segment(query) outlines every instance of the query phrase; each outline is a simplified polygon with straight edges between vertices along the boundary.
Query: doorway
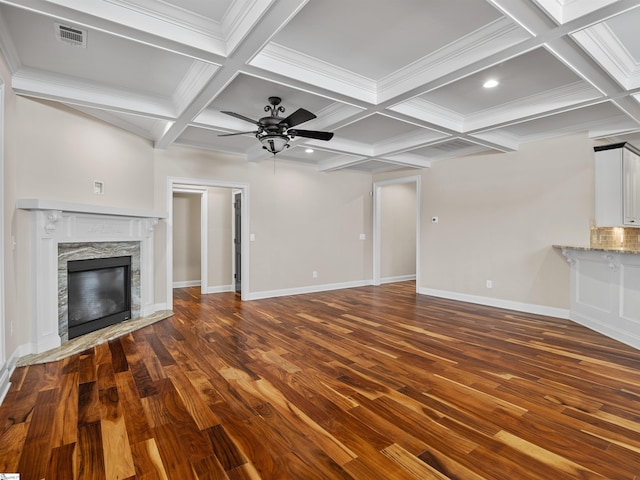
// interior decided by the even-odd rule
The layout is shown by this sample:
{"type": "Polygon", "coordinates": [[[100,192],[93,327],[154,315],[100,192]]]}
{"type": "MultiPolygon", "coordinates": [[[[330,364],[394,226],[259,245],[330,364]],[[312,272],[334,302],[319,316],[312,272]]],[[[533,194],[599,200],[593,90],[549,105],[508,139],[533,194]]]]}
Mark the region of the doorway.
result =
{"type": "MultiPolygon", "coordinates": [[[[212,276],[208,270],[218,253],[210,254],[205,252],[210,241],[212,222],[208,221],[211,214],[208,198],[203,192],[209,192],[213,189],[223,189],[227,192],[231,191],[235,200],[236,194],[240,196],[238,221],[240,233],[248,231],[249,219],[248,211],[249,197],[249,188],[247,184],[223,182],[201,179],[169,177],[167,185],[167,199],[168,211],[166,238],[166,262],[167,278],[166,295],[168,308],[171,309],[173,304],[173,255],[174,229],[173,195],[175,191],[186,190],[200,194],[203,202],[201,219],[202,257],[202,281],[201,292],[206,293],[216,293],[215,288],[207,288],[208,282],[204,279],[212,276]]],[[[240,291],[242,300],[247,300],[249,296],[248,286],[249,272],[249,251],[246,236],[240,236],[238,243],[239,257],[241,261],[239,268],[239,275],[238,287],[240,291]]],[[[235,244],[233,252],[227,250],[219,255],[227,255],[232,252],[235,259],[235,244]]],[[[229,238],[232,229],[229,224],[229,238]]],[[[237,288],[234,280],[233,289],[237,288]]]]}
{"type": "MultiPolygon", "coordinates": [[[[421,179],[418,175],[373,183],[374,185],[373,252],[373,285],[380,285],[384,279],[388,279],[388,270],[383,277],[383,257],[389,246],[383,245],[384,233],[389,230],[384,224],[385,203],[384,187],[406,186],[408,191],[413,191],[414,195],[412,199],[413,205],[405,205],[405,210],[411,212],[413,219],[409,218],[405,221],[412,223],[407,230],[413,238],[405,240],[404,246],[409,245],[413,250],[410,254],[415,253],[415,269],[416,291],[418,291],[420,284],[420,248],[421,216],[420,209],[421,187],[421,179]],[[407,244],[406,240],[411,240],[407,244]]],[[[396,235],[396,243],[404,239],[400,236],[396,235]]],[[[398,281],[409,276],[398,276],[398,281]]]]}
{"type": "Polygon", "coordinates": [[[186,185],[175,185],[173,190],[171,207],[173,224],[175,228],[173,232],[172,283],[173,288],[179,288],[200,285],[202,295],[207,293],[208,274],[208,192],[206,188],[186,185]]]}

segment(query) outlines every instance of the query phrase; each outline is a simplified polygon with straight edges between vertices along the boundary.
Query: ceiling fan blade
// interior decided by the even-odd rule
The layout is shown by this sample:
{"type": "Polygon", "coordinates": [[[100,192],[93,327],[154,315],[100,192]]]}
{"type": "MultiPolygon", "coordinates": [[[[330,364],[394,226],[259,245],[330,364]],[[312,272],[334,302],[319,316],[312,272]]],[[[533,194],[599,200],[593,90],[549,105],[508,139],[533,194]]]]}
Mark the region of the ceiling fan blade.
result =
{"type": "Polygon", "coordinates": [[[258,131],[249,131],[245,132],[240,132],[234,133],[222,134],[216,135],[219,137],[233,136],[237,135],[252,134],[254,135],[258,133],[258,131]]]}
{"type": "Polygon", "coordinates": [[[297,136],[314,139],[327,141],[332,139],[335,133],[331,132],[314,131],[306,130],[300,130],[294,129],[296,130],[288,130],[287,134],[293,136],[297,136]]]}
{"type": "Polygon", "coordinates": [[[316,118],[316,115],[302,108],[300,108],[294,112],[283,120],[279,122],[279,126],[280,125],[286,124],[288,128],[290,128],[313,119],[316,118]]]}
{"type": "Polygon", "coordinates": [[[259,126],[259,122],[257,121],[237,113],[228,111],[222,111],[220,112],[234,117],[248,122],[259,126]]]}

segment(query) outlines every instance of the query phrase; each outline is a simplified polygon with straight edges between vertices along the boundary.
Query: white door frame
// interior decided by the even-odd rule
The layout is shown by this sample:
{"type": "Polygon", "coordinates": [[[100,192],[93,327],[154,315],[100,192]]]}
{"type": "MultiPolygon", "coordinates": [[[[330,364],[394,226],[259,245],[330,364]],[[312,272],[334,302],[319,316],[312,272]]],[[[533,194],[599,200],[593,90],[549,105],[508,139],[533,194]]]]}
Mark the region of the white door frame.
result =
{"type": "Polygon", "coordinates": [[[408,183],[416,183],[416,291],[419,291],[420,285],[420,267],[421,263],[420,258],[421,242],[420,244],[421,232],[421,176],[409,176],[385,181],[375,182],[373,190],[373,262],[373,285],[378,286],[381,284],[381,274],[380,270],[381,258],[381,214],[382,198],[381,191],[384,186],[408,183]]]}
{"type": "MultiPolygon", "coordinates": [[[[8,373],[3,367],[6,361],[6,351],[7,335],[5,321],[5,229],[4,225],[5,219],[4,198],[5,192],[4,163],[5,165],[4,153],[5,147],[4,143],[5,121],[4,117],[5,101],[5,84],[0,78],[0,377],[8,375],[8,373]]],[[[0,378],[0,387],[1,389],[5,384],[8,388],[8,379],[0,378]]],[[[11,318],[10,329],[11,336],[13,335],[14,325],[14,320],[11,318]]],[[[0,391],[0,402],[4,397],[6,391],[0,391]]]]}
{"type": "Polygon", "coordinates": [[[200,195],[201,207],[200,232],[201,248],[200,274],[201,278],[201,294],[208,294],[208,193],[207,189],[203,187],[175,184],[174,183],[172,193],[182,193],[200,195]]]}
{"type": "MultiPolygon", "coordinates": [[[[249,185],[245,183],[236,183],[197,178],[167,177],[167,195],[166,202],[168,213],[166,225],[166,299],[167,309],[173,309],[173,215],[172,200],[174,188],[217,188],[226,188],[239,190],[242,195],[241,216],[241,227],[244,232],[249,232],[249,185]]],[[[241,253],[243,260],[241,268],[241,297],[243,301],[249,299],[249,270],[250,265],[249,246],[246,234],[241,237],[241,253]]],[[[206,249],[206,242],[204,248],[206,249]]]]}

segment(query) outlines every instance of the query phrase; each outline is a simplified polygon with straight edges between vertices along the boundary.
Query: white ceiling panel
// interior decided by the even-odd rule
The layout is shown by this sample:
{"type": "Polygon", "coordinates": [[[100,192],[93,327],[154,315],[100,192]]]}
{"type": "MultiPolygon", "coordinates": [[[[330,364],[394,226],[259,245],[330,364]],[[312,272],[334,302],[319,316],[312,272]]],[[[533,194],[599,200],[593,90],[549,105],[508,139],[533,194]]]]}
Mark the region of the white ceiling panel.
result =
{"type": "Polygon", "coordinates": [[[193,0],[83,0],[0,0],[0,48],[12,72],[11,86],[18,94],[60,102],[153,141],[156,148],[165,148],[174,143],[238,155],[239,161],[252,162],[273,160],[253,134],[221,135],[256,131],[259,126],[237,116],[259,121],[271,96],[282,98],[280,118],[304,108],[318,117],[298,125],[294,129],[336,133],[329,142],[301,136],[289,139],[291,147],[278,154],[284,161],[299,162],[325,172],[346,169],[367,173],[409,168],[421,169],[455,156],[514,151],[524,142],[585,130],[594,139],[636,138],[640,128],[640,42],[636,42],[640,5],[626,0],[400,0],[393,2],[378,0],[223,0],[212,2],[193,0]],[[86,48],[73,47],[55,40],[55,22],[86,30],[86,48]],[[491,76],[500,82],[496,88],[486,90],[481,84],[491,76]]]}
{"type": "Polygon", "coordinates": [[[397,0],[393,2],[362,0],[349,0],[348,5],[342,0],[310,1],[295,18],[274,38],[274,42],[317,59],[374,80],[378,80],[486,25],[501,17],[500,13],[487,2],[475,0],[426,1],[422,0],[397,0]]]}

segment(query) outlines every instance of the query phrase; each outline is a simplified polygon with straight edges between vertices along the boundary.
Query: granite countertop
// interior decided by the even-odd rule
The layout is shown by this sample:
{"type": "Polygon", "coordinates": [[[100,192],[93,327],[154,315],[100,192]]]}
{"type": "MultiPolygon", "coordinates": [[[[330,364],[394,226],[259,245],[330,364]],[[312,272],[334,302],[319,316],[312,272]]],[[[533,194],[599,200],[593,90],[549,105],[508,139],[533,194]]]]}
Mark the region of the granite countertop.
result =
{"type": "Polygon", "coordinates": [[[622,248],[602,247],[581,246],[561,245],[553,245],[552,244],[553,248],[562,249],[570,249],[584,251],[589,251],[610,252],[615,253],[636,254],[640,254],[640,250],[634,250],[622,248]]]}

